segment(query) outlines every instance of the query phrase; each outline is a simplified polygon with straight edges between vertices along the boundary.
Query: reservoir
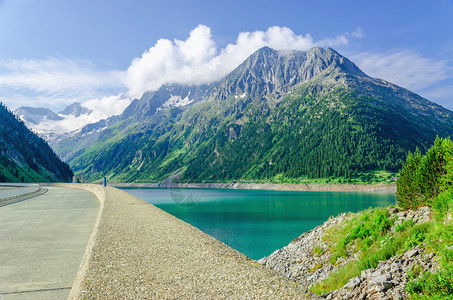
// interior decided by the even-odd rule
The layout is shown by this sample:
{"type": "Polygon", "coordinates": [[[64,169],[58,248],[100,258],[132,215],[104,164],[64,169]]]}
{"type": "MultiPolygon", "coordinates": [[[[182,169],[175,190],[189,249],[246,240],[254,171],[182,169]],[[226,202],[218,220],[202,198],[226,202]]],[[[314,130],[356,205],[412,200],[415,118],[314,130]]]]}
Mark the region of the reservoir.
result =
{"type": "Polygon", "coordinates": [[[331,216],[336,216],[344,212],[357,212],[366,208],[387,206],[395,203],[395,193],[351,192],[305,192],[262,190],[192,189],[140,188],[121,188],[124,190],[152,204],[203,231],[233,248],[253,259],[259,259],[270,254],[274,251],[285,246],[295,238],[323,223],[331,216]]]}

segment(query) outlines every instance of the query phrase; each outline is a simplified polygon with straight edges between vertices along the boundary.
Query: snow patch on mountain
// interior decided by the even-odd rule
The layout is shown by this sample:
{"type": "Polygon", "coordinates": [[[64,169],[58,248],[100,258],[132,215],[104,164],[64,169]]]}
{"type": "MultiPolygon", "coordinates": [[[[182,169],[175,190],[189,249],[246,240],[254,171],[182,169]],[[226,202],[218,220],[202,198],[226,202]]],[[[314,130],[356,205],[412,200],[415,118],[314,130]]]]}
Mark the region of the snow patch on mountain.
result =
{"type": "Polygon", "coordinates": [[[180,97],[182,96],[176,95],[171,95],[169,99],[163,104],[158,108],[157,107],[156,112],[158,112],[170,107],[179,107],[188,105],[194,101],[196,99],[190,99],[190,90],[189,92],[185,98],[180,97]]]}
{"type": "Polygon", "coordinates": [[[53,144],[56,140],[76,134],[85,126],[94,123],[111,116],[97,112],[96,112],[85,107],[79,103],[75,102],[64,109],[57,114],[46,108],[19,107],[14,113],[25,123],[25,125],[46,140],[49,144],[53,144]]]}
{"type": "Polygon", "coordinates": [[[240,95],[235,95],[235,99],[241,98],[242,99],[246,97],[246,93],[244,93],[240,95]]]}

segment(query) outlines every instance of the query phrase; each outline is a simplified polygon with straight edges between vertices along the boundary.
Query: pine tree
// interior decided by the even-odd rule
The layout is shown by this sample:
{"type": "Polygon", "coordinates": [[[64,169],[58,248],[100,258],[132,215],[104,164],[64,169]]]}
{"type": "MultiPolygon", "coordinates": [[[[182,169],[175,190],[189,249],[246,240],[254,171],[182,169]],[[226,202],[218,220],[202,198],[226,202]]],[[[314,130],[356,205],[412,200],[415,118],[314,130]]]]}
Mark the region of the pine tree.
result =
{"type": "Polygon", "coordinates": [[[400,176],[397,182],[397,193],[396,193],[398,204],[401,207],[405,209],[411,208],[418,205],[419,202],[421,201],[422,195],[420,191],[417,173],[420,163],[422,159],[422,156],[418,148],[417,148],[414,154],[410,153],[408,154],[406,162],[403,167],[400,173],[400,176]]]}

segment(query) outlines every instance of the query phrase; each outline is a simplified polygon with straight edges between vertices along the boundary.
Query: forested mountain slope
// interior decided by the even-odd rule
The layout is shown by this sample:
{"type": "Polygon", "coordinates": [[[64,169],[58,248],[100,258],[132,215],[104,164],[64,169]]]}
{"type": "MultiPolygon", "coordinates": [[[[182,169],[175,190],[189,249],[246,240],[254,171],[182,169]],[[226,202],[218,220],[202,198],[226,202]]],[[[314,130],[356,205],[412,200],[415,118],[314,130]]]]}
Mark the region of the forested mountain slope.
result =
{"type": "Polygon", "coordinates": [[[68,165],[62,162],[56,155],[46,142],[28,129],[21,121],[2,104],[0,104],[0,182],[38,182],[61,181],[70,181],[73,175],[68,165]]]}
{"type": "Polygon", "coordinates": [[[368,171],[377,170],[398,171],[408,152],[418,147],[425,150],[437,136],[449,136],[453,130],[453,116],[452,112],[409,91],[385,81],[369,77],[350,61],[331,49],[314,48],[307,52],[295,51],[276,51],[266,47],[256,52],[222,80],[206,89],[189,105],[156,110],[157,106],[146,102],[134,101],[117,122],[102,132],[93,146],[69,161],[74,170],[92,179],[108,176],[112,181],[160,181],[174,173],[179,173],[178,179],[185,181],[200,181],[261,180],[282,177],[294,178],[349,177],[368,171]]]}

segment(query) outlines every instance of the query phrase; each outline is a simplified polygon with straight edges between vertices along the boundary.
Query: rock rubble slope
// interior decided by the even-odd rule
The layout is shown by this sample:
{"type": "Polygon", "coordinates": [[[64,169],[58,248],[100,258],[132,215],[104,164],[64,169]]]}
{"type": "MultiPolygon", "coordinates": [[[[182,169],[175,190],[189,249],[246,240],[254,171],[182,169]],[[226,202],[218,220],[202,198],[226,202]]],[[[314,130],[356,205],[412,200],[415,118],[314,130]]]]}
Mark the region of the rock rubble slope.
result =
{"type": "Polygon", "coordinates": [[[405,299],[410,296],[405,292],[405,288],[408,282],[408,272],[413,272],[418,269],[418,272],[427,271],[434,273],[438,267],[438,263],[435,258],[435,254],[431,252],[425,254],[423,249],[417,247],[408,251],[401,255],[395,256],[386,261],[381,262],[376,268],[362,271],[360,276],[353,277],[340,289],[324,295],[325,299],[405,299]]]}
{"type": "MultiPolygon", "coordinates": [[[[302,286],[309,288],[326,279],[334,272],[346,264],[358,258],[358,252],[354,251],[332,263],[332,248],[335,246],[330,244],[322,237],[327,233],[342,227],[350,219],[356,214],[343,214],[330,220],[295,239],[287,246],[258,261],[261,264],[297,282],[302,286]]],[[[352,278],[340,289],[321,295],[322,298],[331,299],[405,299],[410,296],[404,291],[409,279],[407,274],[416,272],[420,273],[425,271],[434,272],[438,270],[439,264],[435,254],[424,249],[420,245],[415,247],[401,254],[396,255],[385,261],[381,261],[377,267],[362,271],[360,275],[352,278]]],[[[431,210],[427,207],[420,207],[416,210],[400,211],[394,208],[387,209],[389,213],[396,221],[390,230],[394,233],[396,227],[406,222],[417,224],[425,223],[431,220],[431,210]]]]}

